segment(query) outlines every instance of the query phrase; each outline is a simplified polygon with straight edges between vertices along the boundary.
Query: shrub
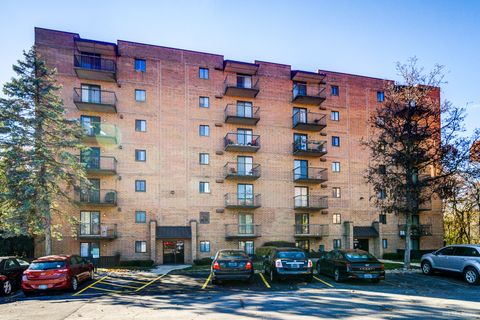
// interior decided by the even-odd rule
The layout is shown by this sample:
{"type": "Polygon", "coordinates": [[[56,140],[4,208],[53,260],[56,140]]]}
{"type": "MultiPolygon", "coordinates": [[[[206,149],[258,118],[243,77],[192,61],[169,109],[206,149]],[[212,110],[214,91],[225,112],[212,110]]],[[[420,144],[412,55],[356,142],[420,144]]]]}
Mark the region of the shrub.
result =
{"type": "Polygon", "coordinates": [[[151,267],[154,265],[154,261],[152,260],[123,260],[125,261],[120,261],[119,265],[122,267],[151,267]]]}
{"type": "Polygon", "coordinates": [[[196,259],[193,261],[195,265],[211,265],[212,261],[213,260],[209,257],[205,257],[207,258],[196,259]]]}
{"type": "Polygon", "coordinates": [[[258,258],[262,258],[263,256],[267,256],[277,247],[271,246],[264,246],[256,248],[255,253],[258,258]]]}
{"type": "Polygon", "coordinates": [[[401,254],[397,253],[384,253],[383,255],[383,259],[390,260],[397,260],[402,261],[404,257],[401,254]]]}
{"type": "Polygon", "coordinates": [[[263,247],[296,247],[295,243],[284,241],[271,241],[269,242],[265,242],[263,245],[263,247]]]}

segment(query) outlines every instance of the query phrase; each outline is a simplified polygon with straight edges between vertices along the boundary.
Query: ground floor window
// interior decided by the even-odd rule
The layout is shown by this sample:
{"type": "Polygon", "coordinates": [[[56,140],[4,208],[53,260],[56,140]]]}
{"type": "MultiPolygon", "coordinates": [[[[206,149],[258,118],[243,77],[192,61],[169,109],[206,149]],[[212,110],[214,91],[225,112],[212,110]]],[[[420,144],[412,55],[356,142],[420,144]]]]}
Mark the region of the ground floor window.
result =
{"type": "Polygon", "coordinates": [[[419,239],[411,239],[411,250],[420,250],[420,243],[419,239]]]}
{"type": "Polygon", "coordinates": [[[382,239],[383,249],[387,249],[388,247],[388,240],[386,239],[382,239]]]}
{"type": "Polygon", "coordinates": [[[325,245],[321,244],[319,246],[319,252],[324,252],[325,250],[325,245]]]}
{"type": "Polygon", "coordinates": [[[99,258],[100,254],[100,248],[99,243],[95,242],[81,242],[80,245],[80,256],[86,258],[99,258]]]}
{"type": "Polygon", "coordinates": [[[239,241],[239,249],[243,250],[244,251],[249,255],[253,255],[254,253],[254,242],[252,241],[239,241]]]}
{"type": "Polygon", "coordinates": [[[200,241],[200,252],[210,252],[210,241],[200,241]]]}
{"type": "Polygon", "coordinates": [[[138,253],[146,253],[147,250],[146,247],[147,244],[146,241],[135,241],[135,252],[138,253]]]}
{"type": "Polygon", "coordinates": [[[308,240],[299,240],[295,242],[297,247],[302,249],[305,250],[309,251],[310,247],[310,241],[308,240]]]}
{"type": "Polygon", "coordinates": [[[340,249],[341,247],[341,239],[334,239],[333,242],[333,248],[336,249],[340,249]]]}

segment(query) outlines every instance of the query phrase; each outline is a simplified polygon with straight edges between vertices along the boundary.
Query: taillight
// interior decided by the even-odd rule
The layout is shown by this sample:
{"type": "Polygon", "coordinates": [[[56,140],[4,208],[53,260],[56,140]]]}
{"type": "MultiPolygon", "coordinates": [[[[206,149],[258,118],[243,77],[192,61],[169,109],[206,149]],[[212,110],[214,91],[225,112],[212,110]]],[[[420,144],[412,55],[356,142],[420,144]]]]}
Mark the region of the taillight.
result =
{"type": "Polygon", "coordinates": [[[310,260],[308,260],[308,268],[312,268],[313,266],[313,262],[310,260]]]}
{"type": "Polygon", "coordinates": [[[26,275],[23,275],[22,277],[22,281],[27,281],[28,279],[26,275]]]}
{"type": "Polygon", "coordinates": [[[252,263],[251,262],[247,262],[245,267],[247,270],[251,270],[252,268],[252,263]]]}
{"type": "Polygon", "coordinates": [[[276,259],[278,260],[275,260],[275,267],[278,268],[283,268],[282,261],[280,259],[276,259]]]}
{"type": "Polygon", "coordinates": [[[351,264],[347,263],[346,266],[346,268],[347,272],[351,272],[352,268],[351,270],[351,264]]]}
{"type": "Polygon", "coordinates": [[[64,268],[66,269],[61,269],[55,270],[55,275],[64,275],[68,274],[68,269],[64,268]]]}
{"type": "Polygon", "coordinates": [[[380,270],[382,270],[383,272],[384,268],[384,264],[381,264],[380,266],[380,270]]]}
{"type": "Polygon", "coordinates": [[[220,269],[220,265],[216,260],[213,265],[213,269],[215,270],[219,270],[220,269]]]}

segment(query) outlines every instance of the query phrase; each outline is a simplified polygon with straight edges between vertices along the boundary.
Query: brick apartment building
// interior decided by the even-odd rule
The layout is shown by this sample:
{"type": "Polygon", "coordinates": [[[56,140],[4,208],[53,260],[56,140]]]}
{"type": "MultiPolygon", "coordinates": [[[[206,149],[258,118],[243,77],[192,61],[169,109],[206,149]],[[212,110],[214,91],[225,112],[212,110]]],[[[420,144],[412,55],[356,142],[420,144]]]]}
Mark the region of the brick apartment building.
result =
{"type": "MultiPolygon", "coordinates": [[[[114,43],[83,39],[78,34],[35,28],[35,45],[49,66],[57,69],[59,82],[63,85],[62,94],[69,118],[79,118],[87,133],[86,143],[92,150],[79,156],[86,163],[95,191],[74,192],[76,205],[63,204],[66,211],[80,222],[73,228],[64,220],[62,229],[63,239],[52,244],[54,253],[75,253],[87,256],[113,257],[119,254],[122,260],[152,259],[157,263],[179,263],[210,256],[221,248],[241,248],[250,253],[267,241],[288,241],[315,251],[359,247],[378,255],[404,248],[404,222],[393,214],[383,215],[374,207],[372,199],[377,196],[363,179],[369,158],[368,152],[360,146],[361,138],[370,135],[367,120],[371,111],[382,103],[385,80],[368,77],[321,70],[315,72],[294,70],[288,65],[261,61],[245,62],[226,60],[220,55],[143,44],[120,40],[114,43]]],[[[420,250],[437,248],[443,244],[443,224],[440,199],[431,199],[416,219],[412,243],[414,249],[420,250]]],[[[39,240],[36,255],[42,254],[39,240]]]]}

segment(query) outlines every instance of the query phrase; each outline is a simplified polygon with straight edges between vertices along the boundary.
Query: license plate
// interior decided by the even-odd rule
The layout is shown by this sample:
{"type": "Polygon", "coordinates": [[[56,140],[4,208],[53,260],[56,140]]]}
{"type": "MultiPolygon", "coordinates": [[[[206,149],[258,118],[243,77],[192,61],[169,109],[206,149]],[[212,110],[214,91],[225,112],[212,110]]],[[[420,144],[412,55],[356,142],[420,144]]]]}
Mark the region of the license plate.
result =
{"type": "Polygon", "coordinates": [[[39,284],[38,289],[43,290],[45,290],[49,287],[46,285],[40,285],[39,284]]]}
{"type": "Polygon", "coordinates": [[[232,267],[237,267],[237,263],[235,262],[231,262],[227,264],[229,265],[227,266],[232,267]]]}
{"type": "Polygon", "coordinates": [[[373,275],[371,274],[364,274],[364,278],[368,279],[372,279],[373,277],[373,275]]]}

